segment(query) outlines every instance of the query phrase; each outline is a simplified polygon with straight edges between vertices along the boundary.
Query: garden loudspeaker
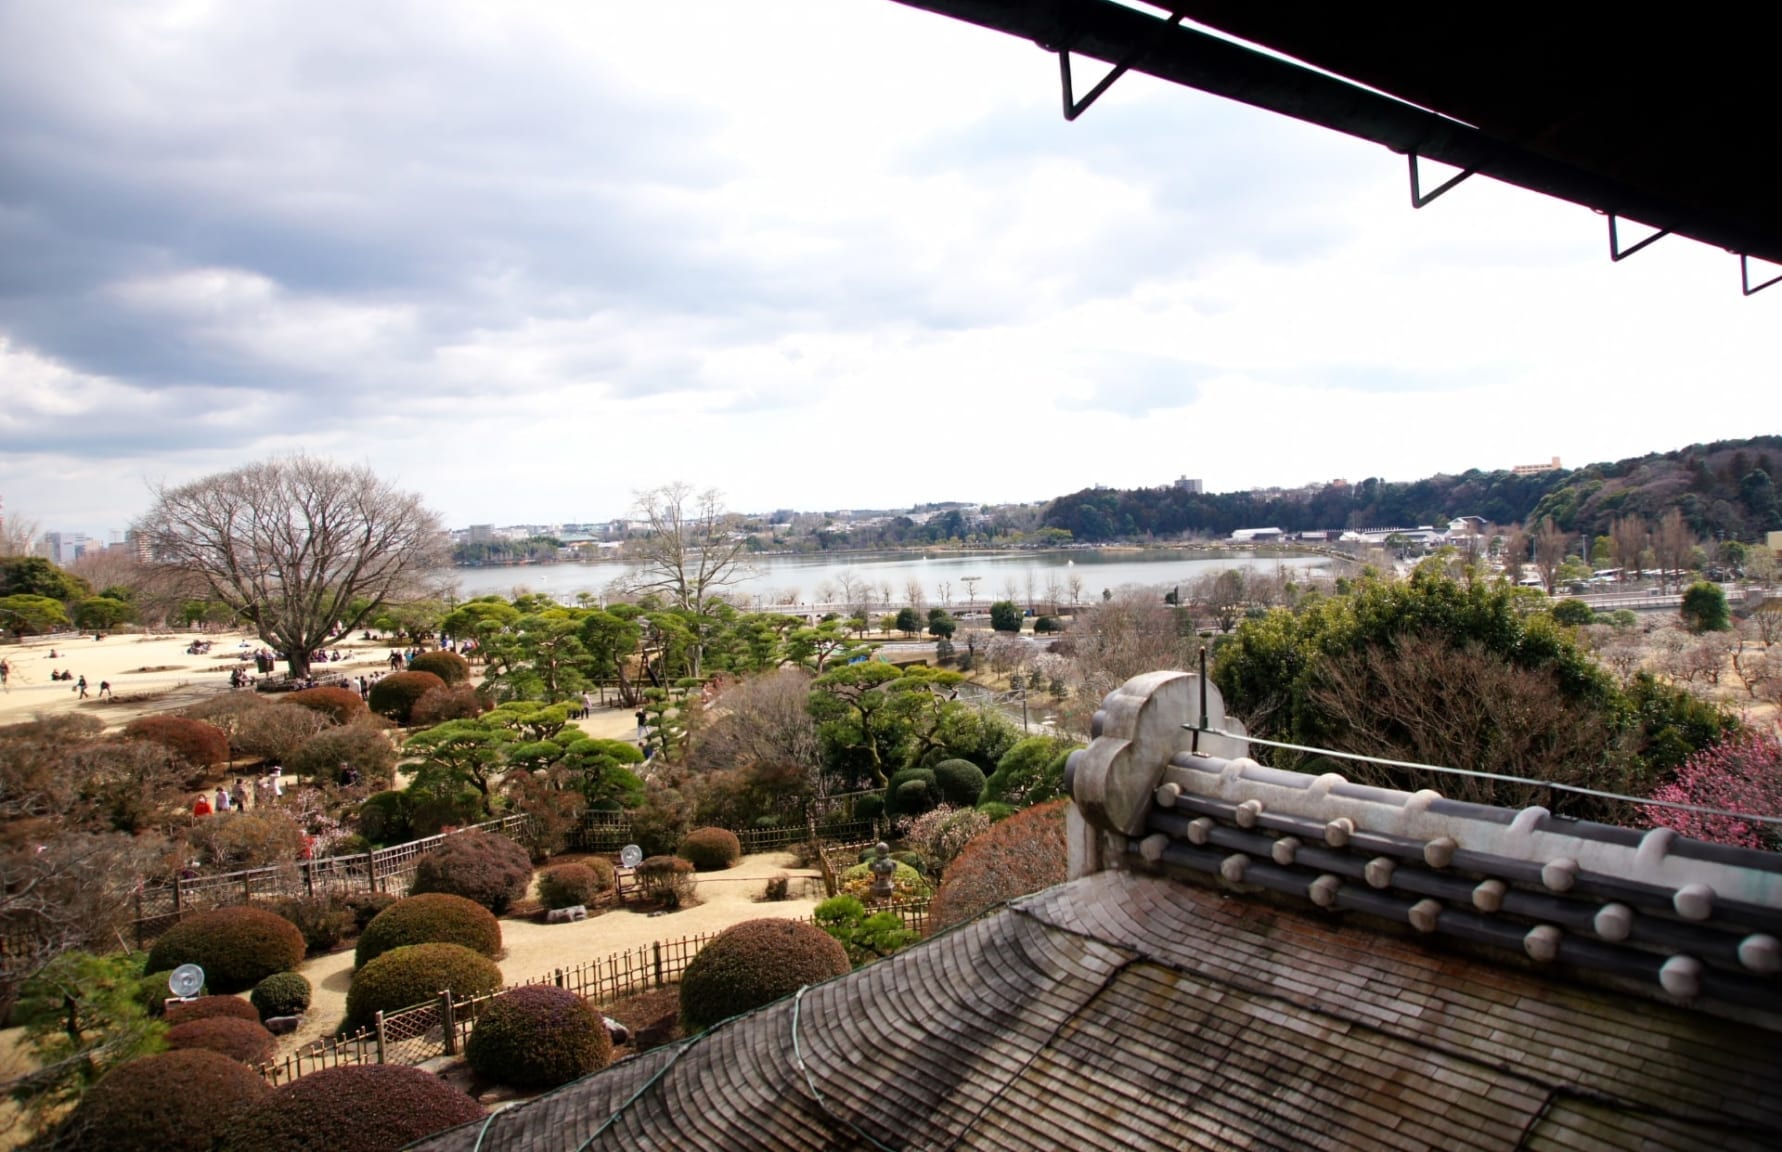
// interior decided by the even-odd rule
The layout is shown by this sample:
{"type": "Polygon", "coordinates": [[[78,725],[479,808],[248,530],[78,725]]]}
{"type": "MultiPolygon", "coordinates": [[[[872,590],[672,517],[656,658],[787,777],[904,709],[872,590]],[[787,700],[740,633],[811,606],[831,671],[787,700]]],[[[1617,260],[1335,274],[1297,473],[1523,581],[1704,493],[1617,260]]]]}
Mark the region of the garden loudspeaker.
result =
{"type": "Polygon", "coordinates": [[[191,999],[204,986],[205,974],[202,968],[195,964],[184,964],[174,969],[168,980],[169,989],[174,996],[182,1000],[191,999]]]}

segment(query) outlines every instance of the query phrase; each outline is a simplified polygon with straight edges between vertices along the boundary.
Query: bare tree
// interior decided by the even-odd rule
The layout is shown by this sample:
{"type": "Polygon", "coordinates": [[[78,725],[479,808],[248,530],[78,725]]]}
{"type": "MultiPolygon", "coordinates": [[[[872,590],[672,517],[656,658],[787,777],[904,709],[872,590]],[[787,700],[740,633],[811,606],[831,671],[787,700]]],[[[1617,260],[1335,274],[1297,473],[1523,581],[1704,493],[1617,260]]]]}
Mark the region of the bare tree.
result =
{"type": "Polygon", "coordinates": [[[146,537],[155,566],[201,580],[211,593],[253,626],[258,636],[282,656],[294,677],[308,675],[310,654],[356,629],[386,604],[418,589],[427,573],[444,561],[444,539],[437,517],[414,495],[393,488],[364,466],[343,467],[321,459],[300,455],[217,474],[176,488],[157,487],[154,506],[135,526],[146,537]]]}
{"type": "Polygon", "coordinates": [[[3,501],[0,501],[0,557],[6,557],[33,554],[39,527],[36,522],[5,514],[3,501]]]}
{"type": "Polygon", "coordinates": [[[691,485],[679,481],[635,494],[635,516],[647,526],[645,534],[630,544],[629,551],[636,568],[628,580],[634,593],[661,592],[673,606],[702,616],[715,595],[749,574],[743,556],[747,538],[739,529],[740,518],[727,511],[717,489],[695,492],[691,485]]]}
{"type": "Polygon", "coordinates": [[[1087,731],[1089,714],[1107,694],[1134,675],[1155,670],[1189,669],[1199,642],[1198,637],[1182,635],[1180,612],[1162,602],[1153,589],[1124,588],[1096,606],[1075,613],[1064,644],[1073,662],[1075,678],[1079,686],[1077,714],[1066,717],[1067,726],[1076,731],[1087,731]]]}
{"type": "Polygon", "coordinates": [[[1062,585],[1055,570],[1049,570],[1046,576],[1044,588],[1045,602],[1047,606],[1047,612],[1054,615],[1058,614],[1062,592],[1062,585]]]}
{"type": "Polygon", "coordinates": [[[1558,572],[1565,560],[1567,548],[1572,538],[1570,534],[1557,527],[1553,517],[1544,518],[1535,537],[1535,563],[1544,587],[1549,596],[1555,595],[1558,572]]]}
{"type": "Polygon", "coordinates": [[[1522,577],[1522,565],[1528,560],[1530,551],[1530,540],[1523,526],[1512,524],[1504,535],[1504,576],[1513,584],[1519,583],[1522,577]]]}
{"type": "Polygon", "coordinates": [[[905,580],[904,592],[906,604],[919,613],[925,609],[925,591],[922,582],[913,576],[905,580]]]}
{"type": "Polygon", "coordinates": [[[1641,565],[1641,557],[1647,545],[1649,533],[1645,521],[1638,516],[1629,515],[1620,517],[1612,521],[1610,531],[1610,550],[1613,561],[1620,570],[1619,579],[1625,582],[1630,572],[1637,574],[1641,565]]]}
{"type": "MultiPolygon", "coordinates": [[[[1523,669],[1478,648],[1456,648],[1434,639],[1403,637],[1390,646],[1376,646],[1323,661],[1312,698],[1333,719],[1331,746],[1338,750],[1493,773],[1529,776],[1561,783],[1602,786],[1607,774],[1603,753],[1609,739],[1600,716],[1575,708],[1565,699],[1551,670],[1523,669]]],[[[1356,780],[1404,789],[1434,787],[1450,798],[1516,807],[1543,799],[1539,791],[1478,778],[1427,775],[1411,770],[1347,763],[1342,770],[1356,780]]]]}
{"type": "Polygon", "coordinates": [[[1661,588],[1667,587],[1672,578],[1681,589],[1697,541],[1679,509],[1671,508],[1662,518],[1654,538],[1654,548],[1658,560],[1661,588]]]}
{"type": "Polygon", "coordinates": [[[1084,583],[1082,576],[1073,570],[1067,577],[1066,583],[1073,607],[1080,604],[1084,583]]]}
{"type": "Polygon", "coordinates": [[[849,616],[859,615],[864,617],[869,607],[861,602],[863,597],[870,596],[870,583],[849,570],[844,570],[835,577],[835,582],[838,588],[844,611],[849,616]]]}

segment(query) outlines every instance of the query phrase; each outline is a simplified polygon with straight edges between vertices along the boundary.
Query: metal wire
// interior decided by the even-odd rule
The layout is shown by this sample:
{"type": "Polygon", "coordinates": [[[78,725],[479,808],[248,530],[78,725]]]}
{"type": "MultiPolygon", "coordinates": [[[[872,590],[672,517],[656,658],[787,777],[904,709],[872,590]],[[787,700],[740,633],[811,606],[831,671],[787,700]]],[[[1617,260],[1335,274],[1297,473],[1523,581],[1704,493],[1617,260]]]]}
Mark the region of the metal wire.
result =
{"type": "MultiPolygon", "coordinates": [[[[1705,815],[1725,817],[1782,827],[1782,816],[1761,815],[1700,805],[1646,798],[1517,776],[1390,759],[1265,739],[1219,729],[1203,729],[1225,737],[1265,746],[1387,766],[1499,781],[1648,806],[1660,807],[1705,815]]],[[[1196,728],[1185,724],[1184,728],[1196,728]]]]}
{"type": "Polygon", "coordinates": [[[791,1023],[794,1061],[815,1101],[823,1113],[882,1152],[896,1152],[896,1150],[881,1142],[852,1122],[834,1111],[815,1084],[814,1078],[803,1057],[800,1042],[800,1026],[802,998],[808,986],[800,986],[793,1000],[791,1023]]]}

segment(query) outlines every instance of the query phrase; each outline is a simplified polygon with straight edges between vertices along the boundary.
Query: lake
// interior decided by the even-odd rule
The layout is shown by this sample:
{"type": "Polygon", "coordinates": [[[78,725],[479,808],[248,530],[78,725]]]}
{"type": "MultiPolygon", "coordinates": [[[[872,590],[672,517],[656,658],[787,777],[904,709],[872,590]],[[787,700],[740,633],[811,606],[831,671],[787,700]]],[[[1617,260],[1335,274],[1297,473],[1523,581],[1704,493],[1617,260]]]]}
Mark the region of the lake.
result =
{"type": "MultiPolygon", "coordinates": [[[[780,605],[842,602],[845,580],[870,589],[873,604],[907,604],[907,586],[913,581],[920,585],[925,603],[961,608],[1007,598],[1022,602],[1031,599],[1085,604],[1101,598],[1102,592],[1130,585],[1169,587],[1188,584],[1206,573],[1239,566],[1270,572],[1278,565],[1298,571],[1323,569],[1329,561],[1318,555],[1281,553],[1259,558],[1248,553],[1164,550],[1066,550],[920,554],[908,552],[754,556],[747,573],[726,590],[733,603],[751,609],[780,605]]],[[[461,599],[490,594],[510,595],[517,589],[546,594],[563,603],[574,603],[581,592],[604,598],[632,569],[620,563],[564,563],[551,565],[443,569],[437,576],[456,582],[461,599]]],[[[866,598],[857,588],[851,600],[857,603],[866,598]]]]}

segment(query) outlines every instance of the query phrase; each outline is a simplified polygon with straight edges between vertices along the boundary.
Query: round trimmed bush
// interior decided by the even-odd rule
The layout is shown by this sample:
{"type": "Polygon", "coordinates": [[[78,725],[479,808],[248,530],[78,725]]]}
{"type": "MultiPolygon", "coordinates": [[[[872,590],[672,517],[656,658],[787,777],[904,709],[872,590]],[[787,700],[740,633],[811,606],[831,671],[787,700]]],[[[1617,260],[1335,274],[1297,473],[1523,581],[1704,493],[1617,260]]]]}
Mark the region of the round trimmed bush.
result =
{"type": "Polygon", "coordinates": [[[146,741],[161,745],[177,758],[193,767],[204,768],[227,763],[230,758],[229,738],[223,729],[203,721],[172,715],[150,715],[133,720],[124,727],[124,736],[128,739],[146,741]]]}
{"type": "Polygon", "coordinates": [[[213,1051],[251,1066],[261,1064],[270,1058],[276,1045],[275,1037],[259,1022],[257,1018],[251,1021],[232,1017],[215,1017],[191,1021],[174,1026],[167,1031],[166,1039],[170,1049],[202,1049],[213,1051]]]}
{"type": "Polygon", "coordinates": [[[396,750],[384,731],[368,723],[353,723],[326,728],[308,738],[284,763],[298,775],[318,780],[335,780],[343,763],[358,771],[362,779],[376,786],[388,784],[398,758],[396,750]]]}
{"type": "Polygon", "coordinates": [[[654,902],[666,909],[676,909],[694,904],[697,893],[697,884],[692,863],[678,856],[649,856],[640,862],[634,870],[640,893],[646,900],[654,902]]]}
{"type": "Polygon", "coordinates": [[[358,816],[361,833],[372,842],[388,845],[402,843],[410,839],[410,799],[403,791],[385,790],[371,795],[360,805],[358,816]]]}
{"type": "Polygon", "coordinates": [[[491,958],[501,951],[502,935],[499,922],[489,910],[472,900],[445,893],[431,893],[406,898],[395,902],[372,919],[358,940],[355,956],[355,967],[361,967],[392,949],[416,944],[435,943],[457,944],[491,958]]]}
{"type": "Polygon", "coordinates": [[[165,1014],[165,1021],[171,1027],[203,1019],[218,1018],[234,1018],[258,1023],[260,1017],[252,1005],[236,996],[222,995],[213,995],[200,997],[168,1007],[165,1014]]]}
{"type": "Polygon", "coordinates": [[[446,893],[472,900],[500,916],[513,902],[526,898],[533,872],[530,856],[524,847],[504,836],[477,831],[467,831],[450,836],[437,847],[420,857],[410,890],[412,894],[446,893]]]}
{"type": "Polygon", "coordinates": [[[541,902],[547,910],[590,904],[596,896],[612,885],[612,869],[608,863],[604,884],[597,870],[584,863],[566,863],[544,870],[538,876],[538,894],[541,902]]]}
{"type": "Polygon", "coordinates": [[[494,1000],[476,1022],[465,1052],[469,1063],[479,1074],[498,1083],[523,1088],[552,1088],[605,1067],[611,1058],[611,1040],[601,1016],[571,991],[548,985],[535,985],[515,990],[494,1000]]]}
{"type": "Polygon", "coordinates": [[[257,984],[250,995],[251,1004],[262,1021],[276,1017],[300,1015],[309,1008],[312,998],[312,986],[307,978],[296,971],[272,974],[257,984]]]}
{"type": "Polygon", "coordinates": [[[1061,799],[1028,808],[996,823],[969,841],[949,866],[929,908],[930,933],[970,919],[1000,903],[1064,882],[1067,878],[1065,815],[1069,801],[1061,799]]]}
{"type": "Polygon", "coordinates": [[[333,1068],[310,1074],[280,1087],[237,1119],[217,1147],[222,1152],[393,1152],[434,1132],[484,1117],[484,1109],[470,1097],[429,1073],[413,1067],[385,1064],[333,1068]]]}
{"type": "Polygon", "coordinates": [[[733,867],[741,857],[741,846],[738,837],[726,828],[705,827],[691,831],[681,842],[677,854],[692,863],[698,872],[719,871],[733,867]]]}
{"type": "Polygon", "coordinates": [[[445,683],[440,677],[430,672],[403,671],[384,677],[371,687],[368,700],[371,710],[387,717],[402,725],[408,725],[414,704],[431,688],[444,688],[445,683]]]}
{"type": "Polygon", "coordinates": [[[379,1011],[390,1012],[429,1001],[446,989],[459,999],[489,994],[502,987],[501,971],[493,961],[461,945],[446,943],[426,943],[395,948],[370,961],[355,973],[347,995],[345,1031],[371,1024],[379,1011]]]}
{"type": "Polygon", "coordinates": [[[285,697],[284,702],[308,708],[329,717],[337,725],[347,724],[356,716],[366,710],[366,703],[356,691],[334,686],[327,686],[299,690],[285,697]]]}
{"type": "Polygon", "coordinates": [[[799,987],[848,973],[852,969],[846,950],[839,942],[814,925],[783,919],[771,918],[746,921],[724,931],[700,951],[683,973],[680,991],[681,1019],[689,1032],[700,1031],[722,1020],[760,1007],[795,992],[799,987]]]}
{"type": "Polygon", "coordinates": [[[246,991],[269,974],[296,969],[304,958],[306,945],[302,933],[287,920],[271,912],[247,906],[233,906],[202,913],[175,926],[157,940],[149,954],[147,971],[157,972],[193,962],[204,969],[210,989],[223,993],[246,991]]]}
{"type": "Polygon", "coordinates": [[[900,770],[890,778],[886,792],[886,815],[893,817],[917,815],[935,806],[939,801],[939,786],[934,769],[917,767],[900,770]]]}
{"type": "Polygon", "coordinates": [[[885,808],[885,799],[882,793],[870,793],[856,798],[853,807],[853,819],[860,821],[872,821],[883,815],[885,808]]]}
{"type": "Polygon", "coordinates": [[[242,1063],[209,1050],[186,1049],[155,1054],[120,1064],[87,1091],[62,1127],[54,1146],[77,1152],[210,1152],[214,1144],[246,1112],[273,1092],[259,1075],[242,1063]]]}
{"type": "Polygon", "coordinates": [[[958,807],[970,808],[976,804],[983,789],[986,776],[976,764],[963,759],[947,759],[935,765],[933,771],[941,802],[958,807]]]}
{"type": "Polygon", "coordinates": [[[456,652],[440,650],[422,653],[409,662],[408,671],[430,673],[437,676],[447,685],[465,684],[470,678],[470,666],[468,661],[456,652]]]}

